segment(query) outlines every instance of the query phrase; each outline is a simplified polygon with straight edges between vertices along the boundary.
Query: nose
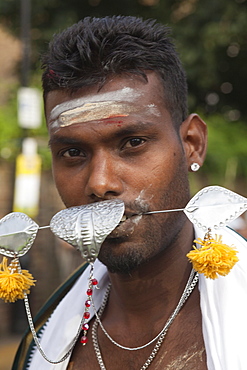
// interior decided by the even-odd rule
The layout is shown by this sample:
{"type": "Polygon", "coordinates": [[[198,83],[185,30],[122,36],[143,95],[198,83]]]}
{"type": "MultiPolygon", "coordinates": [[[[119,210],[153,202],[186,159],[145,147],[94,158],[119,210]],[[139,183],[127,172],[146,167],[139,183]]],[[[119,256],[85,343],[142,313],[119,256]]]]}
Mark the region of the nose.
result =
{"type": "Polygon", "coordinates": [[[123,191],[123,183],[120,176],[119,165],[112,155],[108,153],[104,153],[100,152],[91,159],[88,169],[88,175],[85,190],[86,196],[92,199],[102,198],[105,199],[110,199],[114,196],[120,196],[123,191]]]}

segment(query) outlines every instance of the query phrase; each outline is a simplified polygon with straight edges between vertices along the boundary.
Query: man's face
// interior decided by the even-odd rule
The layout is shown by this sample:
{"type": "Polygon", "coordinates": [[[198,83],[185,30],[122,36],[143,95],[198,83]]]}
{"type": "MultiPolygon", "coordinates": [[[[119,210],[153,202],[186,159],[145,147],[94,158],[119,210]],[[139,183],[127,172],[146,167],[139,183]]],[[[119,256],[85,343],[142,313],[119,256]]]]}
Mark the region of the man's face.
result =
{"type": "Polygon", "coordinates": [[[123,200],[126,208],[125,212],[127,219],[123,222],[107,237],[100,250],[99,259],[113,272],[128,272],[157,255],[175,242],[185,222],[184,212],[135,216],[146,211],[181,208],[189,201],[189,189],[187,177],[188,170],[182,141],[165,106],[162,85],[154,73],[148,73],[148,83],[138,77],[116,77],[106,83],[100,91],[95,87],[80,90],[72,97],[61,91],[53,91],[48,94],[46,103],[47,121],[50,137],[50,145],[52,154],[54,179],[60,195],[66,207],[87,204],[98,201],[117,198],[123,200]]]}

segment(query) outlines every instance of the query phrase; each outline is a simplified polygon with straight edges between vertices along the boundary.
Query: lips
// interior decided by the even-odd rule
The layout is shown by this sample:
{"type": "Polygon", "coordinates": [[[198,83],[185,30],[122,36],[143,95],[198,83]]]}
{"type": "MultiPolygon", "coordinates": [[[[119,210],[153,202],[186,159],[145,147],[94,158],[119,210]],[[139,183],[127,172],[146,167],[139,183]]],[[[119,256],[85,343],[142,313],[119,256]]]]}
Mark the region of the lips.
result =
{"type": "Polygon", "coordinates": [[[135,214],[130,215],[124,214],[117,227],[109,234],[107,238],[111,239],[114,238],[124,238],[128,237],[133,234],[142,216],[135,213],[135,214]]]}

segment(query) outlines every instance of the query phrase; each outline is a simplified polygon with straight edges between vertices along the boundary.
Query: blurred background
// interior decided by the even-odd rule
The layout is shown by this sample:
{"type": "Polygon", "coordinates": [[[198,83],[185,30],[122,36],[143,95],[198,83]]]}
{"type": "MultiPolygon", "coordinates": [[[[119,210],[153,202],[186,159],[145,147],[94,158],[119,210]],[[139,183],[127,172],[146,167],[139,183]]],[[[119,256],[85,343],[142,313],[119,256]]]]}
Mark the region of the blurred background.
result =
{"type": "MultiPolygon", "coordinates": [[[[207,159],[202,169],[191,177],[192,194],[205,186],[218,184],[247,197],[247,106],[246,102],[247,90],[247,0],[241,0],[150,0],[20,0],[1,0],[0,5],[0,212],[0,218],[13,211],[25,212],[41,226],[48,225],[52,216],[63,207],[52,180],[50,155],[47,143],[47,137],[42,106],[42,96],[40,78],[40,56],[45,50],[52,35],[86,16],[123,15],[135,15],[145,18],[154,18],[170,27],[187,74],[189,87],[189,104],[190,112],[198,112],[208,124],[209,132],[209,143],[207,159]]],[[[49,229],[40,230],[30,253],[21,258],[22,267],[29,269],[37,281],[36,287],[32,288],[30,303],[34,315],[51,293],[82,261],[77,251],[55,238],[49,229]]],[[[10,369],[17,342],[27,325],[23,302],[5,303],[0,301],[0,370],[10,369]]],[[[246,235],[246,215],[233,224],[236,229],[246,235]]]]}

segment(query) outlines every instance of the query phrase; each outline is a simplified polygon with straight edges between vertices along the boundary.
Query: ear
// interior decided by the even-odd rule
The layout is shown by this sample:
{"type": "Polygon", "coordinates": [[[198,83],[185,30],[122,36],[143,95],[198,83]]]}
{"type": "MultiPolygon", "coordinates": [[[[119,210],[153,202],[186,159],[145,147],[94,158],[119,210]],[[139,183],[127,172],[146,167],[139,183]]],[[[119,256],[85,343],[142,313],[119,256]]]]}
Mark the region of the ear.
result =
{"type": "Polygon", "coordinates": [[[188,170],[192,170],[190,168],[191,164],[195,162],[202,166],[206,155],[207,143],[207,127],[204,121],[196,114],[190,114],[187,118],[181,125],[180,130],[180,135],[182,143],[187,160],[188,170]]]}

